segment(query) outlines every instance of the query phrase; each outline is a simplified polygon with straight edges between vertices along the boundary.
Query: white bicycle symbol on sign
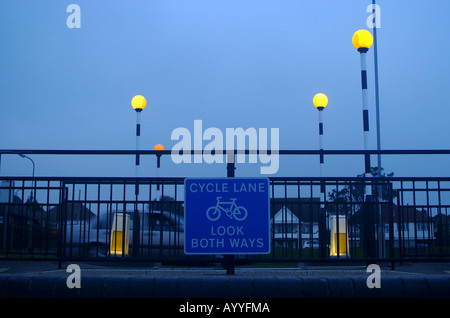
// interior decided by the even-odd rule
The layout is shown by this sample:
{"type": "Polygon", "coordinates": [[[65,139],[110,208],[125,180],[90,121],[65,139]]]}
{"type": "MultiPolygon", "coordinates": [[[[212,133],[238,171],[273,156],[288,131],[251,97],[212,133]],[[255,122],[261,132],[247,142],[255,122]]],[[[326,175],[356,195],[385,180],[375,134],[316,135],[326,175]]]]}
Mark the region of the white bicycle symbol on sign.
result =
{"type": "Polygon", "coordinates": [[[222,197],[218,196],[220,197],[216,197],[217,202],[215,206],[212,206],[207,209],[206,214],[207,218],[211,221],[217,221],[221,216],[221,212],[225,212],[230,219],[234,219],[238,221],[242,221],[246,219],[248,215],[248,212],[246,208],[242,206],[238,206],[236,203],[237,198],[230,198],[230,201],[226,202],[226,201],[219,202],[222,197]],[[223,205],[229,205],[228,208],[223,207],[223,205]]]}

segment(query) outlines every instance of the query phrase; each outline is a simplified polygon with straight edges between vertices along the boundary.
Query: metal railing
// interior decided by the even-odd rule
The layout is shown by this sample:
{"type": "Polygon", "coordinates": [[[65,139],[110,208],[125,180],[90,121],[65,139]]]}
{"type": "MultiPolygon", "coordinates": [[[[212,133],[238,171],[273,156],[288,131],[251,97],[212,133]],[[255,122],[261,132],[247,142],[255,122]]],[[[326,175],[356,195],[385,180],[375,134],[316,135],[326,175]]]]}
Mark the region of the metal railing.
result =
{"type": "MultiPolygon", "coordinates": [[[[0,177],[0,259],[66,260],[127,261],[152,261],[170,264],[245,263],[351,262],[420,260],[445,261],[450,260],[450,178],[398,178],[388,177],[366,178],[322,178],[270,177],[270,208],[271,252],[267,255],[239,255],[235,257],[185,255],[183,251],[184,243],[184,178],[154,178],[36,177],[0,177]]],[[[384,155],[450,155],[450,150],[279,150],[277,154],[285,156],[384,155]]],[[[0,156],[21,154],[62,156],[66,155],[145,156],[168,156],[172,151],[140,150],[0,150],[0,156]]],[[[234,177],[235,164],[227,164],[228,177],[234,177]]],[[[233,152],[251,154],[260,152],[251,150],[233,152]]],[[[192,154],[203,154],[202,150],[186,152],[192,154]]]]}
{"type": "MultiPolygon", "coordinates": [[[[230,260],[221,256],[189,256],[184,254],[184,178],[44,178],[0,177],[0,259],[66,260],[127,261],[152,261],[167,264],[191,264],[224,263],[230,260]],[[136,186],[140,187],[136,197],[136,186]]],[[[234,264],[356,261],[383,260],[388,261],[417,260],[448,261],[450,257],[450,178],[287,178],[275,177],[270,179],[270,204],[271,252],[267,255],[238,255],[233,260],[234,264]],[[371,185],[373,196],[364,195],[364,189],[371,185]]]]}

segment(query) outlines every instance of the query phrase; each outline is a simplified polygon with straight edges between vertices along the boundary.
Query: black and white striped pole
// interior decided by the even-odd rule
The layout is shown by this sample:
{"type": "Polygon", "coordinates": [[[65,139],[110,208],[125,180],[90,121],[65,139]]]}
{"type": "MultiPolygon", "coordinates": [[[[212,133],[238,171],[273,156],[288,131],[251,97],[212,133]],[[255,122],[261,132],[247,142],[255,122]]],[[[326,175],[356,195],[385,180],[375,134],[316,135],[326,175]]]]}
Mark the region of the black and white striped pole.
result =
{"type": "MultiPolygon", "coordinates": [[[[318,109],[319,119],[319,150],[323,152],[323,131],[324,133],[323,124],[323,111],[327,105],[328,103],[328,99],[326,95],[322,93],[319,93],[314,96],[313,101],[314,106],[318,109]]],[[[323,177],[323,173],[324,157],[323,153],[320,153],[320,177],[323,177]]],[[[321,180],[321,187],[320,185],[321,193],[325,193],[325,185],[321,180]]]]}
{"type": "MultiPolygon", "coordinates": [[[[360,54],[361,60],[361,72],[362,94],[363,121],[364,139],[364,146],[366,151],[369,150],[369,120],[368,97],[367,86],[368,88],[367,77],[366,54],[373,43],[373,38],[371,33],[366,30],[359,30],[354,33],[352,40],[354,46],[360,54]]],[[[375,217],[373,200],[372,195],[372,185],[365,185],[365,200],[363,218],[363,225],[362,238],[364,246],[365,256],[373,258],[376,257],[375,217]]],[[[365,177],[370,177],[370,154],[365,152],[365,177]]]]}
{"type": "MultiPolygon", "coordinates": [[[[138,95],[134,96],[131,102],[132,107],[133,107],[136,112],[136,151],[140,151],[140,141],[141,127],[140,120],[141,120],[140,116],[141,112],[145,109],[147,103],[145,98],[141,95],[138,95]]],[[[137,152],[135,160],[135,176],[139,178],[140,156],[137,152]]],[[[136,190],[135,192],[136,196],[139,195],[139,187],[137,183],[136,186],[136,190]]]]}
{"type": "MultiPolygon", "coordinates": [[[[140,181],[136,180],[135,190],[136,200],[134,205],[133,224],[133,256],[138,258],[140,251],[140,215],[138,207],[139,187],[139,182],[140,181]]],[[[132,98],[131,104],[136,112],[136,151],[140,151],[140,142],[141,128],[140,119],[141,112],[145,109],[147,102],[145,98],[141,95],[137,95],[132,98]]],[[[135,166],[135,177],[139,177],[140,157],[139,153],[136,153],[135,166]]]]}
{"type": "MultiPolygon", "coordinates": [[[[372,35],[369,31],[365,30],[359,30],[354,33],[352,40],[353,44],[360,54],[361,62],[361,73],[362,95],[363,122],[364,140],[364,147],[366,151],[369,150],[369,119],[368,96],[367,69],[366,60],[366,54],[373,43],[373,39],[372,35]]],[[[370,154],[366,153],[364,157],[365,167],[365,177],[368,177],[370,174],[370,170],[371,166],[370,161],[370,154]]],[[[367,195],[371,195],[371,187],[367,187],[366,192],[367,195]]]]}
{"type": "MultiPolygon", "coordinates": [[[[327,221],[325,206],[326,199],[325,186],[325,181],[320,179],[320,192],[324,199],[321,199],[319,220],[319,253],[320,257],[326,257],[327,236],[329,235],[327,229],[327,221]]],[[[319,117],[319,148],[322,152],[323,148],[323,136],[324,132],[323,117],[323,111],[328,103],[328,99],[326,95],[322,93],[319,93],[314,96],[313,101],[314,106],[317,108],[319,117]]],[[[324,177],[323,176],[324,157],[323,153],[320,153],[320,178],[324,177]]]]}

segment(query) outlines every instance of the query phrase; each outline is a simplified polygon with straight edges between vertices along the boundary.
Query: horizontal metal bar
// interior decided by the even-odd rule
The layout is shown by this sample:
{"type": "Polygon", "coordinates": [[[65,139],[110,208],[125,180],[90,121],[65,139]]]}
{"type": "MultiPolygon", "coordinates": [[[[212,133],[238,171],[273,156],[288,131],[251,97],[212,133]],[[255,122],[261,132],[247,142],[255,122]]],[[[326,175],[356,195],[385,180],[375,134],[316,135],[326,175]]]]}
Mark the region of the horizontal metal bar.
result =
{"type": "MultiPolygon", "coordinates": [[[[31,181],[29,180],[38,181],[57,181],[75,183],[95,183],[108,184],[112,183],[117,184],[135,184],[137,181],[145,183],[153,183],[176,184],[183,184],[185,177],[44,177],[34,177],[12,176],[11,177],[5,176],[0,176],[0,180],[25,181],[31,181]]],[[[34,188],[34,186],[28,186],[24,188],[34,188]]],[[[42,186],[42,188],[47,189],[47,186],[42,186]]],[[[20,186],[18,188],[22,189],[24,187],[20,186]]]]}
{"type": "MultiPolygon", "coordinates": [[[[363,155],[369,154],[392,155],[435,155],[450,154],[450,149],[412,149],[396,150],[392,149],[390,150],[283,150],[273,151],[274,154],[285,155],[363,155]]],[[[171,155],[172,151],[170,150],[54,150],[32,149],[0,149],[0,154],[23,154],[46,155],[137,155],[171,155]]],[[[217,154],[221,154],[225,155],[229,151],[234,151],[234,154],[272,154],[272,150],[237,150],[229,150],[217,151],[217,154]]],[[[216,154],[215,150],[210,151],[200,150],[183,150],[182,154],[194,155],[195,154],[216,154]]]]}
{"type": "MultiPolygon", "coordinates": [[[[48,177],[44,176],[40,177],[8,176],[0,176],[0,180],[25,181],[57,181],[74,183],[103,184],[134,184],[138,181],[143,184],[153,184],[157,183],[166,184],[183,184],[186,177],[69,177],[48,177]]],[[[440,182],[450,182],[450,177],[268,177],[269,180],[277,184],[298,184],[298,182],[305,182],[309,184],[312,182],[328,181],[327,185],[329,186],[345,184],[349,182],[353,183],[362,182],[380,183],[393,182],[440,182]]],[[[447,191],[448,189],[428,186],[430,187],[427,189],[406,187],[402,187],[402,191],[447,191]]],[[[28,186],[17,186],[14,188],[35,189],[46,189],[50,188],[59,189],[58,186],[49,187],[44,185],[38,186],[30,185],[28,186]]],[[[8,186],[0,188],[10,188],[8,186]]]]}

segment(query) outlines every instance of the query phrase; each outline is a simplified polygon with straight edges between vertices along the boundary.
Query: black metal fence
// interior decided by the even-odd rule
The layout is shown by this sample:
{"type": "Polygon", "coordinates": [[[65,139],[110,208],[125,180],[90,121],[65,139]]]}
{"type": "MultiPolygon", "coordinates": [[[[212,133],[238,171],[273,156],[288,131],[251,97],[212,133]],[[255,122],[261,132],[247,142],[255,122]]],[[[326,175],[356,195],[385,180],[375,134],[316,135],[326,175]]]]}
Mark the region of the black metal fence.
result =
{"type": "MultiPolygon", "coordinates": [[[[220,255],[190,256],[184,254],[184,178],[40,178],[0,177],[0,259],[24,259],[66,261],[70,260],[123,261],[151,261],[166,264],[187,264],[224,263],[230,260],[220,255]],[[139,195],[135,194],[139,186],[139,195]]],[[[450,260],[450,178],[275,178],[270,178],[270,202],[271,252],[267,255],[238,255],[233,260],[234,264],[255,263],[279,263],[382,260],[388,261],[413,260],[430,260],[439,261],[450,260]]]]}

